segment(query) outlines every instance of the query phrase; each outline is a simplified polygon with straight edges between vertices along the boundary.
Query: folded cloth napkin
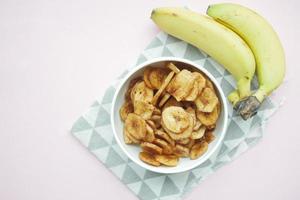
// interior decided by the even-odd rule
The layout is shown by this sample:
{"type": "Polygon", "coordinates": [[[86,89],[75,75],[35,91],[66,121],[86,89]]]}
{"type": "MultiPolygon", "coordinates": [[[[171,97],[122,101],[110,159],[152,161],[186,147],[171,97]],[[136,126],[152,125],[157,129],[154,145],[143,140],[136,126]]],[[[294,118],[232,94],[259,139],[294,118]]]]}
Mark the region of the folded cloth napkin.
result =
{"type": "MultiPolygon", "coordinates": [[[[231,105],[228,102],[229,112],[228,129],[223,142],[213,155],[205,162],[199,166],[186,172],[168,175],[151,172],[139,166],[130,160],[122,151],[114,139],[110,119],[111,105],[113,96],[120,81],[131,69],[128,69],[107,89],[103,97],[95,101],[91,106],[74,124],[70,132],[92,153],[121,181],[139,198],[143,200],[158,199],[180,199],[193,188],[201,183],[207,176],[235,158],[255,144],[262,138],[264,131],[263,127],[269,117],[279,108],[279,104],[269,98],[264,101],[257,115],[246,121],[242,120],[233,110],[231,105]]],[[[210,57],[198,49],[184,42],[162,32],[160,32],[151,42],[141,54],[138,59],[136,65],[153,58],[164,56],[171,56],[184,58],[197,63],[205,67],[218,81],[226,95],[235,88],[235,83],[233,77],[221,66],[210,57]]],[[[257,81],[253,80],[252,88],[257,88],[257,81]]]]}

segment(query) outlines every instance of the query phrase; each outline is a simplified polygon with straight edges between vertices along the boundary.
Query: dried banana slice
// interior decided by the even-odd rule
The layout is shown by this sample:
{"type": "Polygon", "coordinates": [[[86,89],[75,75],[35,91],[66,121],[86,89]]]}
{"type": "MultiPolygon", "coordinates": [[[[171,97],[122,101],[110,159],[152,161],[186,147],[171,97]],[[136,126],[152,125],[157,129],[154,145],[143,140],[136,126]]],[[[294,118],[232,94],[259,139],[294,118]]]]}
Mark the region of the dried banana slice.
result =
{"type": "Polygon", "coordinates": [[[126,129],[123,130],[123,135],[125,144],[131,144],[134,142],[126,135],[129,133],[126,133],[126,129]]]}
{"type": "Polygon", "coordinates": [[[152,68],[152,70],[150,72],[149,77],[148,77],[150,82],[154,89],[159,89],[161,86],[164,80],[167,76],[169,72],[169,70],[165,68],[161,68],[157,67],[156,68],[152,68]]]}
{"type": "Polygon", "coordinates": [[[177,74],[178,73],[181,71],[175,66],[177,65],[175,65],[171,62],[169,63],[168,63],[166,67],[168,68],[177,74]]]}
{"type": "Polygon", "coordinates": [[[149,153],[145,152],[140,152],[139,156],[140,160],[142,160],[144,162],[153,166],[160,166],[160,162],[157,161],[154,156],[149,153]]]}
{"type": "Polygon", "coordinates": [[[201,156],[207,151],[208,147],[208,143],[205,141],[201,141],[193,145],[193,147],[191,149],[190,154],[190,158],[193,160],[199,158],[201,156]]]}
{"type": "Polygon", "coordinates": [[[172,139],[176,140],[185,139],[183,138],[188,138],[190,137],[193,130],[194,125],[193,122],[192,116],[189,115],[191,114],[188,114],[189,124],[188,128],[181,133],[175,133],[167,129],[163,122],[163,120],[161,124],[164,129],[169,135],[172,139]]]}
{"type": "Polygon", "coordinates": [[[161,99],[159,103],[159,107],[162,107],[168,100],[171,96],[169,93],[165,93],[163,97],[161,99]]]}
{"type": "Polygon", "coordinates": [[[137,101],[134,102],[134,113],[140,116],[144,119],[147,120],[151,118],[152,114],[154,111],[155,107],[151,104],[147,102],[137,100],[137,101]]]}
{"type": "Polygon", "coordinates": [[[189,107],[186,109],[186,113],[187,112],[191,115],[193,119],[193,123],[196,124],[197,118],[196,117],[196,113],[195,109],[191,108],[193,107],[189,107]]]}
{"type": "Polygon", "coordinates": [[[185,145],[189,143],[190,142],[190,138],[186,138],[178,140],[175,142],[178,144],[185,145]]]}
{"type": "Polygon", "coordinates": [[[193,131],[197,131],[200,127],[202,125],[200,121],[197,119],[196,118],[196,122],[193,128],[193,131]]]}
{"type": "Polygon", "coordinates": [[[144,71],[143,75],[143,79],[147,87],[149,87],[151,89],[155,89],[151,84],[150,79],[149,81],[149,76],[151,72],[151,70],[154,68],[150,67],[147,67],[144,71]]]}
{"type": "Polygon", "coordinates": [[[140,142],[140,141],[131,135],[126,129],[125,127],[123,131],[124,138],[124,142],[127,144],[139,144],[140,142]]]}
{"type": "Polygon", "coordinates": [[[204,126],[202,126],[198,129],[200,130],[194,131],[192,132],[191,137],[193,139],[199,139],[203,137],[205,133],[206,129],[206,127],[204,126]]]}
{"type": "Polygon", "coordinates": [[[207,78],[206,81],[206,83],[205,87],[207,87],[211,89],[215,92],[215,88],[212,82],[207,78]]]}
{"type": "Polygon", "coordinates": [[[205,140],[208,144],[212,142],[215,138],[215,136],[212,131],[206,131],[205,134],[205,140]]]}
{"type": "Polygon", "coordinates": [[[128,114],[133,112],[133,106],[131,102],[132,101],[125,101],[121,107],[119,111],[120,116],[122,121],[125,121],[128,115],[128,114]]]}
{"type": "Polygon", "coordinates": [[[154,115],[161,115],[161,112],[158,108],[154,107],[153,114],[154,115]]]}
{"type": "Polygon", "coordinates": [[[174,155],[181,157],[188,157],[189,155],[189,148],[186,147],[181,145],[177,144],[174,149],[174,155]]]}
{"type": "Polygon", "coordinates": [[[163,153],[162,151],[163,154],[168,154],[168,155],[173,153],[173,149],[171,145],[165,141],[161,139],[155,138],[153,142],[153,144],[155,144],[163,149],[163,153]]]}
{"type": "Polygon", "coordinates": [[[125,97],[126,101],[131,101],[131,93],[132,89],[135,85],[136,83],[141,82],[142,82],[142,78],[141,77],[137,77],[137,78],[132,79],[129,83],[127,90],[125,94],[125,97]]]}
{"type": "Polygon", "coordinates": [[[206,82],[206,80],[202,75],[201,73],[197,72],[193,72],[192,74],[195,79],[194,85],[193,88],[187,97],[185,97],[185,100],[188,101],[193,101],[197,98],[198,94],[202,91],[205,86],[206,82]]]}
{"type": "Polygon", "coordinates": [[[141,145],[142,150],[145,152],[147,152],[151,154],[162,154],[163,149],[155,144],[147,142],[142,142],[141,145]]]}
{"type": "Polygon", "coordinates": [[[175,73],[174,72],[170,72],[166,78],[164,80],[161,86],[157,92],[155,94],[152,100],[152,104],[155,105],[156,105],[159,98],[162,93],[164,93],[165,90],[167,86],[168,86],[172,79],[175,73]]]}
{"type": "Polygon", "coordinates": [[[173,96],[177,101],[180,101],[184,99],[191,91],[194,85],[195,79],[191,72],[185,69],[176,74],[174,78],[170,83],[167,88],[167,92],[173,96]]]}
{"type": "Polygon", "coordinates": [[[164,105],[162,109],[163,110],[164,110],[169,107],[172,106],[182,107],[183,106],[182,102],[177,101],[174,97],[171,96],[169,99],[164,105]]]}
{"type": "Polygon", "coordinates": [[[195,140],[194,139],[190,139],[190,142],[188,144],[184,145],[186,147],[190,150],[195,143],[195,140]]]}
{"type": "Polygon", "coordinates": [[[156,128],[160,128],[161,126],[161,116],[159,115],[153,115],[151,118],[151,119],[154,123],[156,128]]]}
{"type": "Polygon", "coordinates": [[[156,130],[156,126],[154,122],[151,120],[146,120],[147,125],[148,125],[155,131],[156,130]]]}
{"type": "Polygon", "coordinates": [[[215,108],[218,103],[218,98],[213,90],[209,88],[204,88],[204,89],[200,95],[199,95],[195,101],[195,103],[197,107],[198,110],[202,112],[212,112],[214,108],[215,108]]]}
{"type": "Polygon", "coordinates": [[[146,124],[146,135],[144,139],[146,142],[153,142],[155,140],[155,136],[154,131],[151,127],[150,125],[146,124]]]}
{"type": "Polygon", "coordinates": [[[193,75],[196,76],[196,80],[198,83],[198,88],[200,94],[204,88],[205,88],[207,83],[207,79],[199,72],[192,72],[193,75]]]}
{"type": "Polygon", "coordinates": [[[210,126],[215,124],[219,116],[220,110],[220,104],[216,105],[212,112],[208,113],[199,111],[197,111],[197,117],[202,124],[206,126],[210,126]]]}
{"type": "Polygon", "coordinates": [[[131,98],[132,102],[138,101],[151,102],[153,98],[153,90],[147,87],[144,81],[134,84],[136,85],[132,88],[131,94],[131,98]]]}
{"type": "Polygon", "coordinates": [[[161,130],[159,130],[155,131],[155,133],[156,137],[164,140],[173,146],[175,145],[175,142],[168,134],[161,130]]]}
{"type": "Polygon", "coordinates": [[[145,120],[138,115],[134,114],[135,113],[130,113],[127,117],[125,121],[125,128],[129,133],[131,135],[136,138],[136,139],[141,140],[146,136],[146,124],[145,120]]]}
{"type": "Polygon", "coordinates": [[[194,81],[194,85],[192,89],[188,95],[183,99],[186,101],[194,101],[197,97],[199,93],[198,86],[198,85],[197,81],[194,81]]]}
{"type": "Polygon", "coordinates": [[[172,106],[167,108],[162,112],[162,122],[168,130],[169,130],[175,133],[180,133],[187,129],[187,128],[189,125],[189,115],[183,108],[179,107],[172,106]]]}
{"type": "Polygon", "coordinates": [[[174,155],[154,155],[156,161],[157,161],[164,165],[169,166],[177,166],[178,164],[178,157],[174,155]]]}

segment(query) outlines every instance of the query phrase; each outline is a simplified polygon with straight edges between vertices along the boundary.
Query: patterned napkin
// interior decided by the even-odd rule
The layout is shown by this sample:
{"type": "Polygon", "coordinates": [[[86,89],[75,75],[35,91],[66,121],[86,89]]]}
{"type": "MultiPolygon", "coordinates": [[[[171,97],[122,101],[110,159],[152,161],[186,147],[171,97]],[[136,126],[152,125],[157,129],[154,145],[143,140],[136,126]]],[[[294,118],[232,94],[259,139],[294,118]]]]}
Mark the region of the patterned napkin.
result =
{"type": "MultiPolygon", "coordinates": [[[[95,102],[74,124],[70,132],[93,154],[140,199],[145,200],[155,199],[168,200],[180,199],[190,190],[201,183],[207,176],[235,158],[255,144],[262,138],[263,132],[263,125],[276,109],[280,106],[269,98],[265,100],[257,115],[247,121],[243,121],[240,117],[236,115],[229,103],[228,129],[223,142],[219,149],[205,162],[198,167],[186,172],[182,173],[166,175],[152,172],[140,167],[129,159],[122,151],[114,139],[110,121],[111,103],[117,86],[120,80],[125,76],[129,69],[120,76],[106,91],[103,97],[95,102]]],[[[152,41],[140,55],[136,64],[137,65],[152,58],[164,56],[171,56],[184,58],[195,62],[203,66],[217,79],[226,95],[235,88],[235,83],[233,77],[221,66],[210,57],[203,52],[192,46],[167,34],[160,32],[152,41]]],[[[258,86],[255,80],[252,85],[253,89],[258,86]]]]}

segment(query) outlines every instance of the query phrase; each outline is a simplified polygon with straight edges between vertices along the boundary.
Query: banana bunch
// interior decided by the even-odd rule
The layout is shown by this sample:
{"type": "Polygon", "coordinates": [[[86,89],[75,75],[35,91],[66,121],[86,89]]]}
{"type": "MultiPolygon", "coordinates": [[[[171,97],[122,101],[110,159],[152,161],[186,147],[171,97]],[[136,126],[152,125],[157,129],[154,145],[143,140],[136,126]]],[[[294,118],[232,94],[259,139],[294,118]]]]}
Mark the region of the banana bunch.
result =
{"type": "Polygon", "coordinates": [[[280,40],[270,24],[262,17],[255,12],[245,7],[235,4],[225,3],[223,4],[210,5],[207,10],[207,14],[215,19],[215,20],[228,27],[241,36],[247,43],[251,49],[255,57],[256,63],[256,71],[259,83],[259,87],[257,91],[248,98],[244,99],[240,96],[238,97],[235,92],[229,97],[232,101],[236,109],[245,120],[257,112],[257,110],[262,101],[274,90],[282,83],[285,73],[285,55],[280,40]]]}
{"type": "Polygon", "coordinates": [[[190,10],[183,8],[157,8],[152,11],[151,18],[161,29],[171,35],[189,43],[204,51],[225,67],[235,78],[237,85],[237,90],[233,91],[229,94],[228,98],[242,118],[246,120],[255,114],[263,100],[267,96],[280,85],[284,77],[285,71],[285,61],[283,49],[279,40],[276,34],[270,25],[260,16],[253,11],[249,9],[236,4],[223,3],[209,6],[207,10],[208,16],[199,14],[190,10]],[[252,93],[250,89],[250,84],[256,70],[260,87],[256,92],[252,93]]]}

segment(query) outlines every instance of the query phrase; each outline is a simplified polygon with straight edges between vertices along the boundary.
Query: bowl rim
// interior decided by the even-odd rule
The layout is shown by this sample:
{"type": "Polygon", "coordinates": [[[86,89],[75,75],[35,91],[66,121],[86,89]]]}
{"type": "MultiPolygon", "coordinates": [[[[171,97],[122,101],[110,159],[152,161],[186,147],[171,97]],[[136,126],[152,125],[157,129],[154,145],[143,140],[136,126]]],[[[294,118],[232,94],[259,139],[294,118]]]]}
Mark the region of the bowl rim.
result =
{"type": "MultiPolygon", "coordinates": [[[[113,131],[114,137],[117,143],[122,150],[126,155],[131,160],[138,165],[148,170],[159,173],[166,174],[181,173],[192,169],[198,166],[206,161],[218,148],[221,144],[224,138],[226,131],[228,127],[228,107],[226,98],[223,91],[221,87],[217,81],[210,72],[201,65],[187,59],[175,57],[159,57],[151,59],[146,61],[139,64],[133,68],[129,70],[125,77],[122,78],[119,82],[112,101],[111,112],[110,121],[111,119],[111,126],[113,131]],[[168,168],[168,172],[163,170],[159,167],[154,167],[142,162],[142,161],[137,158],[133,157],[126,149],[121,142],[118,136],[116,131],[114,122],[115,114],[114,112],[116,104],[117,97],[121,89],[125,83],[135,72],[144,67],[151,64],[158,62],[162,62],[164,61],[169,61],[182,62],[193,66],[201,71],[213,82],[217,89],[222,102],[224,115],[224,121],[223,126],[220,132],[221,132],[219,139],[216,144],[212,147],[211,151],[206,154],[201,158],[202,162],[196,162],[189,167],[181,168],[168,168]]],[[[119,114],[119,112],[116,113],[119,114]]]]}

